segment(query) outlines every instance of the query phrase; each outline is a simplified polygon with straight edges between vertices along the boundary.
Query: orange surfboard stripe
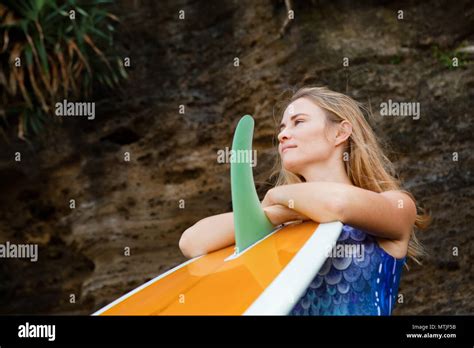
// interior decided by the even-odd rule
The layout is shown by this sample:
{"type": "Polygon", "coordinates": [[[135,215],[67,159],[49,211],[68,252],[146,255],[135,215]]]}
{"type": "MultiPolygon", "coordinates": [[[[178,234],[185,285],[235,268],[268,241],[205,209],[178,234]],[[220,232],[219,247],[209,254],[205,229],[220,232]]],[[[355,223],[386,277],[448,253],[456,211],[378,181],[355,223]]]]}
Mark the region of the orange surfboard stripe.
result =
{"type": "Polygon", "coordinates": [[[258,243],[234,259],[223,261],[234,253],[234,247],[230,246],[204,256],[167,275],[127,298],[105,311],[100,315],[241,315],[261,295],[264,290],[278,275],[286,266],[306,242],[317,228],[318,224],[311,221],[299,224],[286,226],[258,243]]]}

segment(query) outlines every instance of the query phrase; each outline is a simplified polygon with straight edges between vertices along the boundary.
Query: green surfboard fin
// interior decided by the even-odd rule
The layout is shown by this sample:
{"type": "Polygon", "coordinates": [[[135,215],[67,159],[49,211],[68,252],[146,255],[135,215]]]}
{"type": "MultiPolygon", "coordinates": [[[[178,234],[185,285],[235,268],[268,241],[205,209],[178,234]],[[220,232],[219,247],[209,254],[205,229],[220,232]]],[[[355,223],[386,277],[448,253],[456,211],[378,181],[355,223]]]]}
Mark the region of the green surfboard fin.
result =
{"type": "Polygon", "coordinates": [[[232,147],[231,162],[231,189],[236,247],[237,254],[264,237],[274,230],[274,227],[266,216],[261,206],[256,190],[253,177],[251,155],[253,154],[252,147],[252,142],[254,126],[254,119],[249,115],[245,115],[240,120],[235,130],[232,147]]]}

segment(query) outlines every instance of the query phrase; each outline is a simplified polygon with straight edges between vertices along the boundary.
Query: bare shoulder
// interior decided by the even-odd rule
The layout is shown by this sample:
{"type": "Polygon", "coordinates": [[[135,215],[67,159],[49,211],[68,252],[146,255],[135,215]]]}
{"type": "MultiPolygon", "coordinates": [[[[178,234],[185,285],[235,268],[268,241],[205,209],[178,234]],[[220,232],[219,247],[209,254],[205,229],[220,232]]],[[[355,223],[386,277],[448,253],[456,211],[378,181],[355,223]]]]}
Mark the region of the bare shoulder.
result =
{"type": "Polygon", "coordinates": [[[417,213],[415,201],[412,196],[406,192],[398,190],[389,190],[391,191],[380,192],[381,195],[390,200],[395,209],[395,212],[404,223],[404,231],[403,238],[397,239],[387,239],[378,237],[377,239],[379,246],[392,256],[396,258],[402,258],[407,255],[409,242],[416,218],[417,213]]]}
{"type": "Polygon", "coordinates": [[[397,190],[388,190],[390,191],[386,191],[379,193],[383,196],[387,198],[392,201],[396,202],[398,206],[406,206],[411,209],[414,208],[416,211],[416,206],[412,196],[406,192],[405,191],[397,190]]]}
{"type": "Polygon", "coordinates": [[[417,214],[416,204],[412,196],[406,192],[398,190],[389,190],[391,191],[380,192],[381,195],[389,200],[394,208],[393,211],[400,220],[404,222],[405,237],[404,239],[409,238],[415,222],[417,214]]]}

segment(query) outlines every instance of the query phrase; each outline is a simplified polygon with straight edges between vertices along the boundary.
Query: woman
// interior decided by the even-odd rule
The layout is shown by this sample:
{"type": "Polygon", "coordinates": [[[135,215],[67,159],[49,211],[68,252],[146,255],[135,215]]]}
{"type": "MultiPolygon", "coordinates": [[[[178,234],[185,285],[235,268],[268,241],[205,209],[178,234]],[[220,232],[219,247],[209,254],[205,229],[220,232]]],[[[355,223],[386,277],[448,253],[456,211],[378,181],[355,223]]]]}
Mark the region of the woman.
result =
{"type": "MultiPolygon", "coordinates": [[[[400,189],[400,183],[394,177],[391,163],[383,153],[374,133],[365,119],[360,104],[347,96],[322,87],[307,87],[299,90],[291,97],[284,111],[278,134],[280,160],[276,186],[268,191],[262,203],[266,215],[274,225],[296,220],[313,220],[319,222],[342,221],[344,225],[335,250],[359,250],[359,255],[333,254],[325,263],[304,294],[295,305],[290,315],[390,315],[396,300],[401,272],[407,256],[417,261],[423,251],[415,236],[414,227],[425,228],[429,217],[417,213],[416,202],[411,194],[400,189]],[[342,245],[354,247],[337,249],[342,245]]],[[[234,244],[233,216],[231,212],[203,219],[184,232],[180,240],[180,248],[185,256],[193,257],[234,244]]]]}

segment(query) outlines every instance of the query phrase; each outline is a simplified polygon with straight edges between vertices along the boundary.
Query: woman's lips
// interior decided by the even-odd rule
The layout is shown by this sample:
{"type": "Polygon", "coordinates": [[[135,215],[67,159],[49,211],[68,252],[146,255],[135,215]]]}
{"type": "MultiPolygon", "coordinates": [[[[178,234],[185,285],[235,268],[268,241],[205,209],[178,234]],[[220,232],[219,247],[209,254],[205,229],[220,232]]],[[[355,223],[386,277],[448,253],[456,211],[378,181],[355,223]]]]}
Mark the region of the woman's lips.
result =
{"type": "Polygon", "coordinates": [[[283,147],[282,153],[283,153],[290,149],[296,148],[296,146],[289,146],[284,148],[283,147]]]}

